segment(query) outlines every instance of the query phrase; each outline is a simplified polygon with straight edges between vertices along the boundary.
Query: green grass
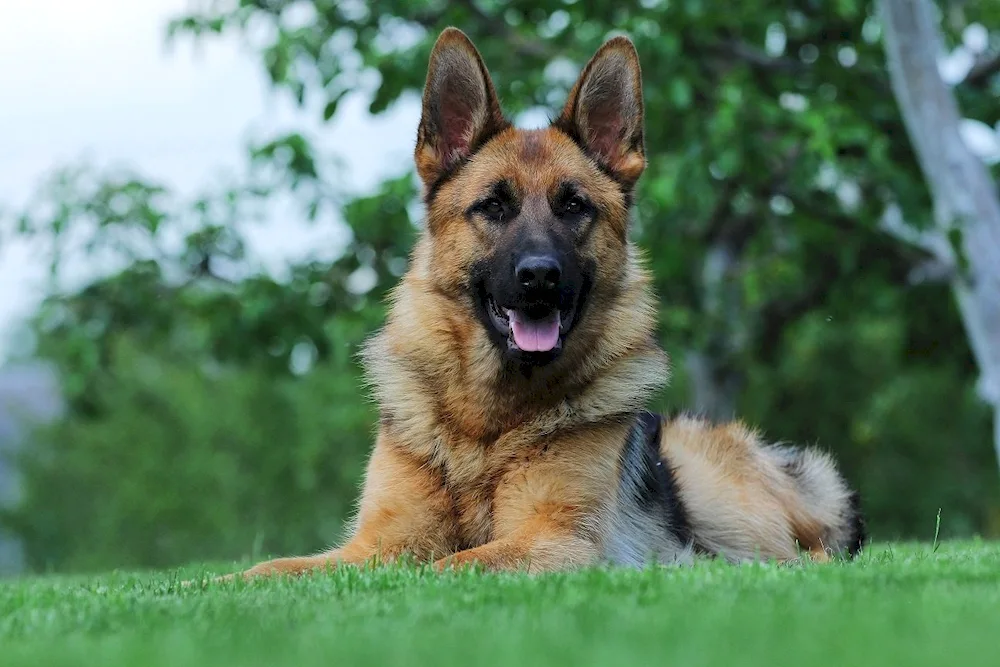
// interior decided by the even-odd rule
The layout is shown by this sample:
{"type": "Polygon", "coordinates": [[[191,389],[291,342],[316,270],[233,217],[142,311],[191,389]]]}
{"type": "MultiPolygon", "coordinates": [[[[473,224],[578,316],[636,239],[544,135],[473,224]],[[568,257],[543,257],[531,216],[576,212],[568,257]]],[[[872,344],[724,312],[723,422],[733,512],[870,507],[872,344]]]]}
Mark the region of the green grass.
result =
{"type": "Polygon", "coordinates": [[[419,568],[346,569],[305,579],[212,585],[204,589],[178,589],[177,580],[203,572],[203,567],[160,573],[117,573],[93,577],[52,576],[0,581],[0,661],[2,665],[94,664],[108,667],[258,665],[508,665],[516,667],[539,665],[790,665],[816,667],[823,665],[998,665],[1000,653],[1000,544],[945,542],[935,552],[931,545],[874,546],[859,562],[801,566],[700,564],[692,568],[651,568],[639,572],[607,569],[534,577],[463,572],[438,575],[419,568]]]}

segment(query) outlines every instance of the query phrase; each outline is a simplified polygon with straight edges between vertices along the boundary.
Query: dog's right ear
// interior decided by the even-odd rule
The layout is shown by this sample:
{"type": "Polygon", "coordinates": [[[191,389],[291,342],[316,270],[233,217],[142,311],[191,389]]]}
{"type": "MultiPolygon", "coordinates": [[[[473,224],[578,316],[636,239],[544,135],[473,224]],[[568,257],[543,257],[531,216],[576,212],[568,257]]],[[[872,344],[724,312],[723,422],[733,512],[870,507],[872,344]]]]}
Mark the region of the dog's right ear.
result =
{"type": "Polygon", "coordinates": [[[450,27],[442,32],[432,50],[423,97],[423,105],[415,152],[417,171],[428,189],[458,166],[490,138],[511,125],[503,116],[491,79],[479,53],[467,36],[460,30],[450,27]]]}
{"type": "Polygon", "coordinates": [[[570,136],[589,154],[621,183],[631,189],[645,168],[644,119],[641,71],[637,51],[631,40],[622,35],[608,40],[586,65],[576,83],[571,90],[562,113],[553,125],[570,136]]]}

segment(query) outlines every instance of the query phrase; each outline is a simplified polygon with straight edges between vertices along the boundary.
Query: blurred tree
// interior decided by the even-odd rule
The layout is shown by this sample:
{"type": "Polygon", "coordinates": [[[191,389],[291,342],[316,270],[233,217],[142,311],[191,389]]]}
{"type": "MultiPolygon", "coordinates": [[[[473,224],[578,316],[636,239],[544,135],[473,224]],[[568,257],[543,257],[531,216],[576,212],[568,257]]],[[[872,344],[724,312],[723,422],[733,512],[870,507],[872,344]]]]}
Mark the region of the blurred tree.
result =
{"type": "Polygon", "coordinates": [[[934,24],[932,6],[929,1],[879,0],[880,14],[883,19],[888,66],[894,90],[934,200],[935,218],[933,228],[914,233],[909,227],[901,230],[901,237],[926,249],[951,275],[950,281],[980,372],[980,393],[994,409],[994,448],[1000,459],[1000,200],[995,183],[984,166],[962,139],[960,132],[961,117],[954,99],[938,71],[937,57],[940,52],[940,35],[934,24]]]}
{"type": "MultiPolygon", "coordinates": [[[[859,487],[877,537],[928,536],[939,507],[944,509],[944,534],[1000,533],[1000,489],[989,445],[989,413],[975,395],[975,365],[946,282],[927,272],[927,253],[895,239],[882,229],[886,209],[897,209],[916,228],[930,223],[930,201],[895,103],[880,47],[881,29],[869,2],[745,2],[714,12],[708,2],[509,0],[233,0],[204,3],[170,25],[174,37],[238,32],[258,51],[275,88],[332,120],[345,96],[375,81],[370,111],[377,115],[423,83],[430,46],[442,27],[458,25],[478,43],[509,113],[555,113],[583,63],[611,32],[624,31],[635,40],[644,68],[649,166],[638,191],[634,231],[650,256],[662,302],[662,338],[679,368],[659,407],[691,407],[715,417],[745,416],[776,438],[815,442],[836,452],[859,487]]],[[[25,502],[6,519],[26,536],[32,562],[63,567],[168,562],[212,555],[242,555],[254,542],[266,552],[322,547],[356,493],[354,483],[372,428],[353,353],[358,342],[381,321],[383,295],[403,270],[416,222],[409,217],[417,195],[410,174],[387,182],[375,193],[346,203],[331,191],[323,157],[300,135],[289,135],[252,150],[250,181],[186,205],[138,177],[66,171],[19,220],[20,231],[50,238],[54,274],[66,260],[64,239],[82,237],[93,252],[109,246],[125,268],[71,293],[53,292],[32,325],[39,355],[55,361],[65,375],[72,412],[34,447],[25,502]],[[286,283],[246,269],[241,230],[255,203],[280,192],[299,198],[306,214],[318,219],[339,208],[354,237],[339,260],[294,266],[286,283]],[[151,511],[137,490],[173,501],[172,511],[151,511]],[[197,402],[177,398],[189,388],[197,402]]],[[[983,59],[956,91],[968,116],[987,121],[999,114],[997,72],[983,59]]],[[[1000,5],[970,0],[948,14],[943,30],[952,46],[969,24],[1000,26],[1000,5]]]]}

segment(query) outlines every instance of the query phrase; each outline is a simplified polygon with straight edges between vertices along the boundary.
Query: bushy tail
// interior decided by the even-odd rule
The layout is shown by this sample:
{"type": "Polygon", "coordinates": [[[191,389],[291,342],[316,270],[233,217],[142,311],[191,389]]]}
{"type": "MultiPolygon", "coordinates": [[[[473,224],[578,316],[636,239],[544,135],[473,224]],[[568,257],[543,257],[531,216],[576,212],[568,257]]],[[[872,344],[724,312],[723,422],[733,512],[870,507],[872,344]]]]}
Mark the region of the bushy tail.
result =
{"type": "Polygon", "coordinates": [[[781,468],[791,479],[800,497],[800,504],[792,518],[801,542],[813,544],[818,540],[824,549],[855,557],[868,541],[868,537],[864,517],[861,510],[859,494],[848,485],[831,456],[817,449],[804,447],[770,446],[765,451],[777,458],[781,468]]]}

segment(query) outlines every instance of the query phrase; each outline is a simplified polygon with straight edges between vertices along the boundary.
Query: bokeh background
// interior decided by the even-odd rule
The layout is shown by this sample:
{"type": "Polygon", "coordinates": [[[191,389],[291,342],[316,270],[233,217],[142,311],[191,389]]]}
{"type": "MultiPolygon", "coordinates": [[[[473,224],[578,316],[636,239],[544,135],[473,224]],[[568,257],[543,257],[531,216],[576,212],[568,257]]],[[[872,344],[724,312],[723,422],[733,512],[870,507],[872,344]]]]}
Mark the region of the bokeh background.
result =
{"type": "MultiPolygon", "coordinates": [[[[581,67],[606,37],[623,30],[634,39],[644,68],[649,167],[639,186],[633,233],[650,256],[662,302],[660,337],[675,362],[674,382],[654,407],[694,410],[719,419],[739,414],[773,438],[816,444],[835,453],[861,494],[875,539],[930,539],[940,522],[940,537],[1000,536],[1000,482],[989,408],[977,389],[978,374],[948,282],[931,257],[886,232],[886,215],[918,229],[931,222],[932,206],[892,93],[875,10],[862,0],[715,3],[704,0],[459,0],[233,0],[186,3],[179,0],[35,0],[6,7],[0,30],[0,364],[0,571],[75,571],[154,566],[312,551],[334,542],[352,508],[376,419],[356,360],[358,345],[383,321],[385,292],[402,275],[422,214],[411,158],[427,57],[440,28],[456,24],[473,37],[490,68],[506,110],[523,127],[542,126],[557,112],[581,67]]],[[[962,140],[998,175],[1000,148],[1000,4],[992,0],[939,1],[945,45],[938,67],[962,106],[962,140]]]]}

